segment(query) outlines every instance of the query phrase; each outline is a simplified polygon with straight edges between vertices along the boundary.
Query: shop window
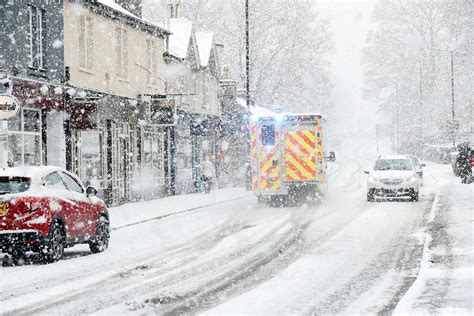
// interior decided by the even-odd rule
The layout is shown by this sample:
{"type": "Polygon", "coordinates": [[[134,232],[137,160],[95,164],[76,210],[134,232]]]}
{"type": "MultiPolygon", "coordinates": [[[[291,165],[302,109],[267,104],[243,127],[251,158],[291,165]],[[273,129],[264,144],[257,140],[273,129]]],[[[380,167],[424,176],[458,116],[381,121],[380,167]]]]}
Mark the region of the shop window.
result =
{"type": "Polygon", "coordinates": [[[157,131],[155,132],[149,132],[145,133],[144,140],[144,145],[143,149],[144,153],[144,168],[142,172],[148,173],[141,176],[149,179],[153,179],[154,184],[163,184],[164,179],[163,178],[164,174],[163,165],[163,152],[162,133],[157,131]]]}
{"type": "Polygon", "coordinates": [[[101,187],[102,174],[101,153],[101,148],[100,135],[99,131],[93,130],[86,131],[80,131],[80,145],[77,152],[80,152],[80,177],[86,186],[90,185],[96,187],[101,187]]]}
{"type": "Polygon", "coordinates": [[[8,121],[8,158],[11,165],[41,165],[42,160],[41,123],[41,116],[39,110],[27,109],[22,109],[19,115],[8,121]]]}
{"type": "Polygon", "coordinates": [[[24,164],[29,165],[40,165],[41,163],[41,157],[40,136],[38,135],[24,134],[23,136],[24,164]]]}
{"type": "Polygon", "coordinates": [[[40,131],[40,112],[35,110],[24,110],[23,113],[23,119],[24,123],[23,124],[25,133],[26,132],[35,132],[39,133],[40,131]]]}
{"type": "Polygon", "coordinates": [[[21,115],[18,115],[8,120],[8,130],[11,131],[21,131],[21,115]]]}
{"type": "Polygon", "coordinates": [[[22,135],[20,134],[10,134],[8,137],[8,149],[9,160],[13,166],[14,165],[21,164],[23,160],[22,151],[22,142],[23,144],[22,135]]]}

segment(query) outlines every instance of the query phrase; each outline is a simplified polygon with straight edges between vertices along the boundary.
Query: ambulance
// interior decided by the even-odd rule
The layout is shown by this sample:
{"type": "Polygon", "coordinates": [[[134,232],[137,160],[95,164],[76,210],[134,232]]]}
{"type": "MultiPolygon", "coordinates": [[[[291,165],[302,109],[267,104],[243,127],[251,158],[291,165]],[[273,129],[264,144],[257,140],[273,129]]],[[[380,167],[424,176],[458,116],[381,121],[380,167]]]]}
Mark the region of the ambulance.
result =
{"type": "Polygon", "coordinates": [[[286,201],[297,202],[309,199],[318,199],[324,195],[327,189],[326,165],[326,149],[324,139],[324,118],[319,114],[289,114],[277,113],[273,115],[260,117],[252,116],[249,123],[251,148],[250,153],[251,158],[252,180],[253,190],[260,201],[271,202],[286,201]]]}

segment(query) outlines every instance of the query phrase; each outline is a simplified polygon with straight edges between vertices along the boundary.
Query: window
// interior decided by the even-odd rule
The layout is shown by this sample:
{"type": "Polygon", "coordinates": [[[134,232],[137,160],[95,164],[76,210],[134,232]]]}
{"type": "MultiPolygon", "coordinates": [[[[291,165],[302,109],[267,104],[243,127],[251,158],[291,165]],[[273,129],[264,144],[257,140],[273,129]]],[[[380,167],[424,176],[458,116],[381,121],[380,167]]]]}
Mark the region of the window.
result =
{"type": "Polygon", "coordinates": [[[23,131],[28,132],[40,132],[40,113],[39,111],[31,110],[24,110],[23,113],[23,131]]]}
{"type": "Polygon", "coordinates": [[[10,165],[41,165],[42,159],[41,153],[42,149],[41,136],[41,114],[40,110],[28,109],[22,109],[19,115],[8,121],[8,157],[10,165]]]}
{"type": "Polygon", "coordinates": [[[156,86],[157,84],[157,62],[156,58],[157,54],[156,47],[156,41],[155,41],[151,39],[147,39],[146,43],[147,51],[147,82],[149,85],[156,86]]]}
{"type": "Polygon", "coordinates": [[[116,55],[117,71],[117,75],[122,78],[128,78],[128,58],[127,35],[127,31],[122,27],[116,27],[116,55]]]}
{"type": "Polygon", "coordinates": [[[275,144],[275,127],[272,125],[266,125],[262,126],[262,145],[267,146],[274,146],[275,144]]]}
{"type": "Polygon", "coordinates": [[[67,174],[63,173],[63,177],[65,182],[66,182],[67,187],[71,190],[80,193],[84,193],[84,191],[81,185],[78,184],[77,181],[67,174]]]}
{"type": "Polygon", "coordinates": [[[80,143],[78,147],[79,169],[77,173],[85,185],[88,186],[100,187],[100,182],[102,179],[102,175],[100,133],[98,130],[87,130],[83,131],[80,131],[80,143]]]}
{"type": "Polygon", "coordinates": [[[57,190],[62,190],[66,189],[66,188],[60,176],[57,172],[54,172],[45,177],[45,180],[44,185],[49,188],[57,190]]]}
{"type": "Polygon", "coordinates": [[[413,170],[413,167],[411,162],[407,159],[378,159],[375,164],[374,170],[382,171],[383,170],[413,170]]]}
{"type": "Polygon", "coordinates": [[[92,18],[88,16],[82,15],[79,19],[79,63],[80,67],[87,69],[93,69],[93,23],[92,18]]]}
{"type": "Polygon", "coordinates": [[[0,195],[9,194],[21,193],[26,191],[29,189],[31,180],[29,178],[17,177],[0,177],[0,195]]]}
{"type": "Polygon", "coordinates": [[[44,69],[44,23],[45,11],[41,9],[34,6],[28,6],[29,30],[29,67],[36,69],[44,69]]]}

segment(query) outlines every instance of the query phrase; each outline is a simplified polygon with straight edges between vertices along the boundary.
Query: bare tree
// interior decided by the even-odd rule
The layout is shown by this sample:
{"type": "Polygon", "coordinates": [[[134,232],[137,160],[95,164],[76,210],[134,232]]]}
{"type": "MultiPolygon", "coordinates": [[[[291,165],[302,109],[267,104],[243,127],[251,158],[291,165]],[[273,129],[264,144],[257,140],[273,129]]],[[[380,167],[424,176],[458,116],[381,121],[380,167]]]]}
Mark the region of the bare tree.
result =
{"type": "Polygon", "coordinates": [[[453,107],[462,126],[468,125],[468,119],[465,115],[467,105],[472,107],[472,74],[473,70],[472,49],[472,10],[473,2],[468,0],[424,1],[381,0],[376,6],[373,14],[374,30],[368,35],[366,48],[363,53],[363,61],[366,71],[366,88],[367,96],[378,101],[385,112],[393,118],[398,116],[401,138],[409,145],[418,145],[422,142],[447,142],[449,137],[446,131],[453,107]],[[453,84],[455,81],[456,99],[452,98],[453,84]],[[454,59],[452,72],[450,59],[454,59]]]}
{"type": "MultiPolygon", "coordinates": [[[[331,101],[332,84],[329,79],[330,66],[329,57],[333,50],[332,34],[329,21],[320,18],[310,1],[271,0],[251,0],[250,4],[251,46],[251,88],[255,90],[258,103],[269,105],[274,104],[286,109],[301,110],[319,110],[330,107],[331,101]]],[[[182,15],[194,21],[196,29],[216,32],[217,40],[225,45],[221,62],[228,65],[234,78],[243,79],[245,74],[244,2],[224,0],[195,0],[193,1],[182,1],[182,15]]],[[[167,0],[149,0],[145,4],[146,15],[156,17],[167,0]],[[157,5],[161,1],[161,6],[157,5]]]]}

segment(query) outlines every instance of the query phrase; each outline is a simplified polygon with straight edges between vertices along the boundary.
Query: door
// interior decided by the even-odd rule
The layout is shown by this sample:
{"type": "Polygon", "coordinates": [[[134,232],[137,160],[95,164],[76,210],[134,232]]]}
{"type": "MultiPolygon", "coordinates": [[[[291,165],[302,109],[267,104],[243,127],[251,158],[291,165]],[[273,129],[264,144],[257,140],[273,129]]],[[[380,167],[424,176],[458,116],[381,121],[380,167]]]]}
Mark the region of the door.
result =
{"type": "Polygon", "coordinates": [[[130,200],[131,172],[131,166],[130,161],[131,153],[130,138],[129,125],[126,123],[118,123],[116,124],[112,123],[112,155],[112,180],[113,200],[113,204],[122,203],[130,200]]]}
{"type": "Polygon", "coordinates": [[[316,138],[316,130],[315,126],[307,124],[302,125],[298,124],[289,125],[284,128],[284,139],[285,145],[284,149],[285,165],[285,181],[298,182],[302,182],[315,181],[317,178],[317,161],[316,138]]]}
{"type": "Polygon", "coordinates": [[[67,187],[70,192],[72,202],[73,210],[73,214],[70,216],[73,220],[69,227],[74,233],[78,238],[83,238],[91,235],[91,231],[92,225],[96,220],[94,210],[89,209],[89,200],[82,185],[74,178],[68,174],[62,171],[61,175],[67,187]]]}
{"type": "Polygon", "coordinates": [[[258,139],[259,144],[257,153],[258,159],[257,163],[258,165],[258,189],[261,194],[277,194],[282,190],[281,167],[281,156],[280,133],[276,125],[271,122],[267,122],[259,126],[259,133],[262,137],[258,139]]]}
{"type": "Polygon", "coordinates": [[[50,199],[50,208],[52,212],[57,212],[67,227],[66,231],[68,239],[74,239],[80,237],[80,231],[77,230],[75,225],[78,221],[80,215],[78,212],[78,206],[72,195],[70,190],[66,186],[65,182],[58,172],[54,172],[44,177],[44,184],[47,189],[52,191],[50,199]]]}
{"type": "Polygon", "coordinates": [[[163,167],[165,181],[166,193],[168,195],[174,195],[176,190],[176,164],[173,162],[177,160],[175,157],[176,153],[175,140],[175,136],[173,128],[166,128],[163,133],[164,138],[163,145],[163,153],[164,169],[163,167]]]}

